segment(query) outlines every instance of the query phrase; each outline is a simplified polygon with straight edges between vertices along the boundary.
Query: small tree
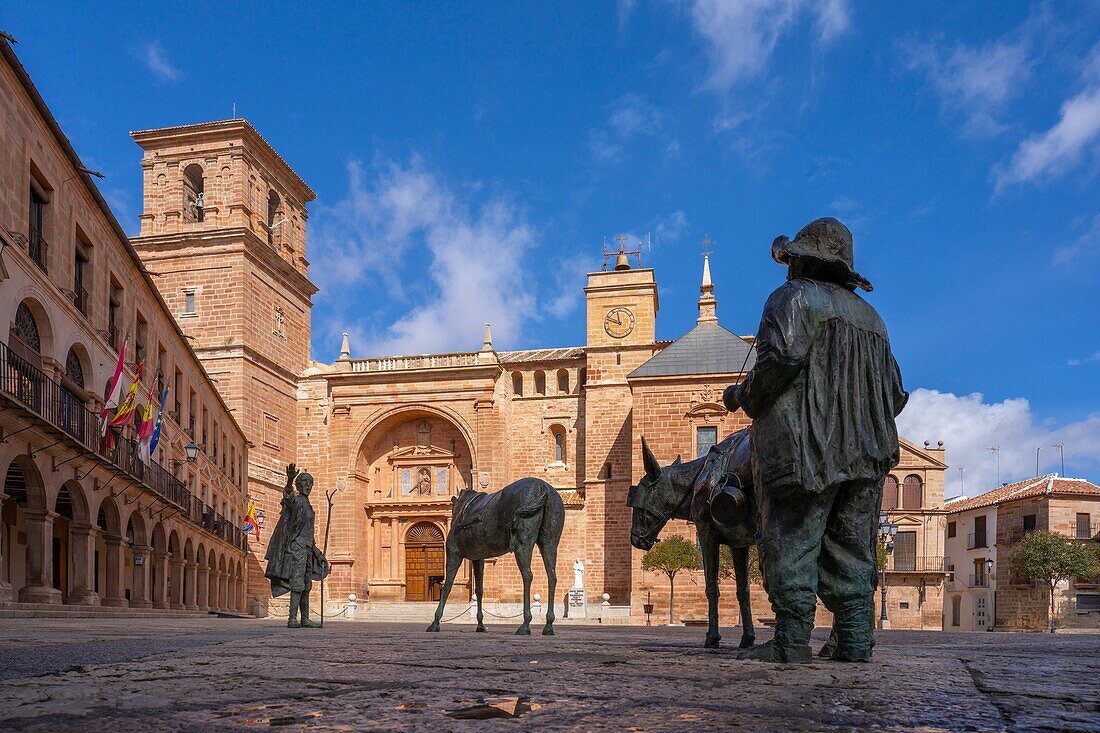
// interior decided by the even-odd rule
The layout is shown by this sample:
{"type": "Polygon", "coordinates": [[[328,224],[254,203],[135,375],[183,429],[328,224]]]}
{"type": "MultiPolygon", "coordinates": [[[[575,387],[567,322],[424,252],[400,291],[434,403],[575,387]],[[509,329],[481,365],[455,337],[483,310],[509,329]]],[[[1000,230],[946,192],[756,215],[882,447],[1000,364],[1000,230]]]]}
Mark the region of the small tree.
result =
{"type": "Polygon", "coordinates": [[[1025,535],[1019,546],[1008,559],[1010,567],[1015,576],[1045,582],[1049,593],[1049,631],[1054,632],[1055,616],[1055,591],[1058,584],[1076,576],[1091,576],[1098,572],[1096,555],[1082,544],[1062,535],[1044,531],[1033,531],[1025,535]]]}
{"type": "Polygon", "coordinates": [[[701,559],[695,546],[679,535],[673,535],[657,544],[644,555],[642,561],[642,569],[649,571],[656,571],[663,572],[669,578],[670,586],[669,625],[674,624],[674,579],[677,573],[683,570],[692,570],[699,569],[701,565],[701,559]]]}
{"type": "MultiPolygon", "coordinates": [[[[719,551],[719,578],[726,579],[735,577],[735,569],[731,549],[726,545],[721,545],[719,551]]],[[[749,568],[749,582],[754,583],[761,583],[763,578],[761,568],[758,547],[752,544],[749,548],[748,564],[749,568]]]]}

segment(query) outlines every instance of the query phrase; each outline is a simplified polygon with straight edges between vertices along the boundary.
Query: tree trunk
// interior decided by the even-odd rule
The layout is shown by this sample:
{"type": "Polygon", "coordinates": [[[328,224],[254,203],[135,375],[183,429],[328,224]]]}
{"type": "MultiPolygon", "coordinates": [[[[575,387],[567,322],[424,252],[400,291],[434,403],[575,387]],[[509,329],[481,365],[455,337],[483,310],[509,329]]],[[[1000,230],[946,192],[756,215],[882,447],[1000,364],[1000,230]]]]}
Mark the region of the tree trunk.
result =
{"type": "Polygon", "coordinates": [[[1055,592],[1056,584],[1052,583],[1049,588],[1050,596],[1050,610],[1049,629],[1050,633],[1054,633],[1055,627],[1055,592]]]}
{"type": "Polygon", "coordinates": [[[674,574],[670,573],[669,575],[670,583],[670,593],[669,616],[669,626],[674,625],[674,574]]]}

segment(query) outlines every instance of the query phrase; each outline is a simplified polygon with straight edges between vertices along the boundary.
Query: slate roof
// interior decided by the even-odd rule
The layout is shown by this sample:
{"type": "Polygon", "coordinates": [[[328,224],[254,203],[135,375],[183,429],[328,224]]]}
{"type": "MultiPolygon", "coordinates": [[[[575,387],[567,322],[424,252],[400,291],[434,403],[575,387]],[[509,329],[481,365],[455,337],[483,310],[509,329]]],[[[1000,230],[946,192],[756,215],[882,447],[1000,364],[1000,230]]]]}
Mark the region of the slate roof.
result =
{"type": "Polygon", "coordinates": [[[673,342],[629,374],[628,378],[735,373],[742,369],[751,369],[755,362],[755,350],[745,361],[751,345],[714,321],[704,321],[680,338],[673,342]]]}
{"type": "Polygon", "coordinates": [[[949,513],[956,513],[1022,499],[1054,494],[1093,497],[1100,499],[1100,487],[1084,479],[1059,477],[1056,473],[1005,485],[971,498],[953,501],[949,500],[945,503],[945,510],[949,513]]]}

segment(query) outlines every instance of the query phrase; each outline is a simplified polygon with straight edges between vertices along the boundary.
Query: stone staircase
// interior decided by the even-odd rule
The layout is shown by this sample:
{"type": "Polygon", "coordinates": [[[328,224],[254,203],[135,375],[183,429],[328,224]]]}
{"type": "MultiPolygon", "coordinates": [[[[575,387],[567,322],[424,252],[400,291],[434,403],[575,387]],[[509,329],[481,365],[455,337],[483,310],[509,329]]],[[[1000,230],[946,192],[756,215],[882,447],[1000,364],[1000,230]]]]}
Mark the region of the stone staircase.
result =
{"type": "MultiPolygon", "coordinates": [[[[210,618],[212,614],[205,611],[196,611],[165,609],[135,609],[100,606],[6,602],[0,604],[0,619],[37,618],[84,618],[171,619],[210,618]]],[[[244,619],[252,616],[239,616],[244,619]]]]}
{"type": "MultiPolygon", "coordinates": [[[[372,602],[366,607],[360,606],[356,615],[356,620],[360,621],[429,624],[433,620],[437,602],[372,602]]],[[[457,614],[468,606],[467,602],[448,603],[444,618],[449,618],[457,614]]],[[[469,623],[469,616],[467,614],[456,621],[469,623]]]]}

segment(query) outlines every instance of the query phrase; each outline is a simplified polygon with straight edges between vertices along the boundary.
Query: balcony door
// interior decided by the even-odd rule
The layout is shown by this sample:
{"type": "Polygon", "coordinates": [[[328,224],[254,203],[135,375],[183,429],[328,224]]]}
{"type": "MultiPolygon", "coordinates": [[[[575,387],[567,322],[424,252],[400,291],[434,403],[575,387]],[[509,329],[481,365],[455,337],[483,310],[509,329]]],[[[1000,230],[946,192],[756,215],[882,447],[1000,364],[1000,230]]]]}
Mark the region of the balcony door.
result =
{"type": "Polygon", "coordinates": [[[894,542],[894,565],[893,569],[898,572],[914,572],[916,569],[916,531],[900,531],[896,536],[894,542]]]}

